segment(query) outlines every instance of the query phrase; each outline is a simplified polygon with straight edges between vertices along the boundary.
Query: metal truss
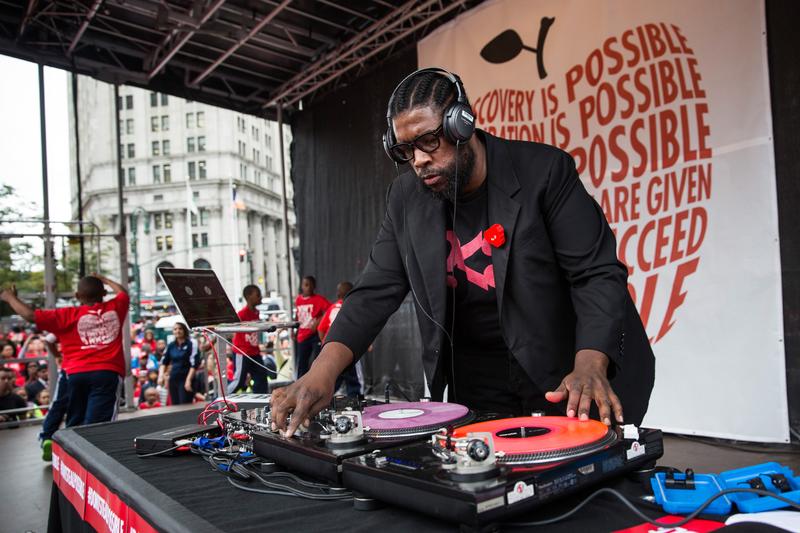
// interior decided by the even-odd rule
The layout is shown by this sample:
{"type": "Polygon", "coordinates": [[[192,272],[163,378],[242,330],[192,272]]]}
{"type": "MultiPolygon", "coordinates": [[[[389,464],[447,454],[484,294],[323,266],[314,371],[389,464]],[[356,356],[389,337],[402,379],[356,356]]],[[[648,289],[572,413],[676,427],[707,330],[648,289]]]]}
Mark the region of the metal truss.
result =
{"type": "Polygon", "coordinates": [[[274,107],[281,105],[291,108],[306,96],[329,84],[352,69],[360,66],[381,52],[393,46],[410,35],[426,27],[439,18],[464,5],[466,0],[447,2],[440,0],[410,0],[373,23],[367,28],[356,35],[312,64],[301,73],[288,80],[272,94],[262,107],[274,107]]]}
{"type": "Polygon", "coordinates": [[[333,89],[389,56],[398,46],[406,46],[465,9],[481,3],[477,0],[0,0],[0,52],[59,68],[63,68],[113,83],[126,83],[248,113],[274,117],[279,104],[290,113],[301,101],[333,89]]]}

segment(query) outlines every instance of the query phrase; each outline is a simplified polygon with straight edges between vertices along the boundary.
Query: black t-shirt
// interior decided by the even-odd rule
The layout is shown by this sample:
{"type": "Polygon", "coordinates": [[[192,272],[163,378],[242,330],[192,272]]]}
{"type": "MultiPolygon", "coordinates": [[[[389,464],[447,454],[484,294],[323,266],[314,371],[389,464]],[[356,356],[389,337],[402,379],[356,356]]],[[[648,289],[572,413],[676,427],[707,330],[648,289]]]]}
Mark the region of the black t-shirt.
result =
{"type": "MultiPolygon", "coordinates": [[[[4,410],[24,408],[27,407],[26,401],[21,397],[13,393],[11,393],[4,396],[0,396],[0,411],[4,410]]],[[[20,414],[16,413],[17,414],[4,414],[11,420],[19,420],[20,414]]]]}
{"type": "Polygon", "coordinates": [[[527,415],[536,410],[554,413],[554,406],[548,403],[510,352],[502,336],[493,267],[491,258],[494,248],[484,239],[484,232],[495,222],[488,220],[488,188],[489,176],[477,190],[460,197],[455,210],[455,232],[453,232],[453,204],[447,203],[446,231],[447,245],[447,275],[448,293],[446,330],[453,331],[454,356],[452,360],[454,372],[450,371],[451,361],[445,361],[450,388],[448,395],[451,401],[461,403],[475,410],[509,414],[514,416],[527,415]],[[452,313],[455,304],[455,323],[452,313]]]}
{"type": "Polygon", "coordinates": [[[452,306],[453,293],[455,289],[455,326],[453,340],[457,354],[475,354],[498,355],[508,353],[500,327],[493,266],[491,258],[492,248],[484,238],[484,231],[489,227],[487,179],[478,189],[460,198],[456,207],[449,203],[446,227],[448,303],[452,306]],[[455,209],[455,232],[453,232],[453,213],[455,209]]]}

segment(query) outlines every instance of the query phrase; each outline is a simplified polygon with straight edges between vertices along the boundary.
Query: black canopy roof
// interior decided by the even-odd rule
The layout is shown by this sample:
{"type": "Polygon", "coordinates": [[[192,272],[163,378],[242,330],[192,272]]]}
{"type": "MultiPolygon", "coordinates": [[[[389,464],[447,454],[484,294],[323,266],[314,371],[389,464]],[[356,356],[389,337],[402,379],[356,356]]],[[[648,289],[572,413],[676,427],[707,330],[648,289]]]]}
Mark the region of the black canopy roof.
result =
{"type": "Polygon", "coordinates": [[[134,85],[256,115],[274,117],[279,102],[291,113],[321,92],[327,92],[390,58],[393,51],[409,46],[460,13],[478,4],[481,0],[81,0],[0,0],[0,53],[91,76],[108,82],[134,85]]]}

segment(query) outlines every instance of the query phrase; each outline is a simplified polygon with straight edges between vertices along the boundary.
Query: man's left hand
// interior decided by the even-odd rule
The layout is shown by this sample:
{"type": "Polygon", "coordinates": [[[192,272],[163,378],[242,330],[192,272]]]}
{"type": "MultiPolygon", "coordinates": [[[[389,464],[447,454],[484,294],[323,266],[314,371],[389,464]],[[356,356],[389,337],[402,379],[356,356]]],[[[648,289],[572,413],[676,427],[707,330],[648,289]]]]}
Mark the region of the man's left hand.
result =
{"type": "Polygon", "coordinates": [[[552,403],[558,403],[568,399],[567,408],[567,416],[572,417],[578,416],[582,420],[588,420],[592,402],[596,403],[598,407],[601,421],[610,427],[612,410],[617,422],[623,423],[623,412],[621,402],[611,387],[607,377],[608,357],[600,351],[588,349],[578,351],[575,357],[574,370],[564,378],[558,388],[545,394],[545,398],[552,403]]]}

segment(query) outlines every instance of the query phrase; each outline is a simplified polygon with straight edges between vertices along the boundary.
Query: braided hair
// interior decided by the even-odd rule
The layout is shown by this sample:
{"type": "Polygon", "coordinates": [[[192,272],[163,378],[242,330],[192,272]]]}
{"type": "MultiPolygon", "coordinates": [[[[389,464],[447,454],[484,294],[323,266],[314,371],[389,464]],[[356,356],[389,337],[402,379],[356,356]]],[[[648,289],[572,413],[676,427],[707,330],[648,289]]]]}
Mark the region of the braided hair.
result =
{"type": "Polygon", "coordinates": [[[449,103],[457,98],[457,90],[452,82],[440,72],[428,71],[413,76],[405,81],[396,89],[390,110],[390,118],[395,118],[399,113],[418,107],[429,107],[438,111],[445,109],[449,103]]]}

